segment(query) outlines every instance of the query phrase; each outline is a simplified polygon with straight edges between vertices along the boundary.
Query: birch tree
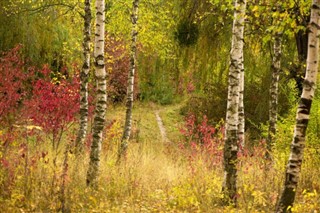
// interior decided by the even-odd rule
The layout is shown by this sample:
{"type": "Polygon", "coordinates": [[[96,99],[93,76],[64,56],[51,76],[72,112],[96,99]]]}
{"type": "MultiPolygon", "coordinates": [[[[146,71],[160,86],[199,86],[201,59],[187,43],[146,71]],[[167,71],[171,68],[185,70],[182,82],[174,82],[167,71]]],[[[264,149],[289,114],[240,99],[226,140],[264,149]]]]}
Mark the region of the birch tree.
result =
{"type": "Polygon", "coordinates": [[[237,180],[237,170],[236,166],[237,162],[238,144],[239,109],[240,85],[240,78],[244,68],[243,63],[244,29],[244,24],[246,5],[246,0],[236,0],[235,3],[234,18],[232,32],[232,43],[230,55],[230,61],[228,83],[228,97],[226,119],[226,127],[224,151],[224,178],[222,190],[223,192],[225,201],[230,202],[236,205],[236,194],[237,188],[236,184],[237,180]]]}
{"type": "Polygon", "coordinates": [[[277,111],[278,111],[278,96],[279,92],[278,90],[279,76],[281,69],[281,33],[275,33],[274,40],[273,52],[274,52],[271,66],[272,76],[270,88],[269,112],[269,125],[267,141],[267,147],[266,158],[269,159],[271,158],[272,145],[274,140],[274,136],[276,135],[277,111]]]}
{"type": "Polygon", "coordinates": [[[100,160],[100,156],[102,140],[103,131],[105,124],[105,117],[107,100],[106,85],[106,75],[104,57],[104,49],[105,17],[105,0],[96,0],[95,4],[96,14],[95,29],[95,45],[94,49],[95,67],[96,88],[97,92],[95,108],[95,112],[93,126],[93,139],[91,148],[89,168],[87,174],[87,185],[95,185],[99,174],[100,160]]]}
{"type": "Polygon", "coordinates": [[[291,77],[295,80],[296,84],[296,88],[298,89],[298,95],[297,97],[301,96],[303,87],[303,77],[305,74],[305,69],[307,57],[308,47],[308,31],[304,29],[306,29],[308,24],[310,20],[310,14],[309,14],[305,12],[309,10],[308,9],[304,7],[306,1],[296,1],[296,2],[293,8],[292,18],[295,22],[295,23],[300,29],[294,34],[298,57],[298,62],[292,64],[291,68],[289,69],[291,77]]]}
{"type": "Polygon", "coordinates": [[[131,17],[132,25],[131,39],[130,60],[130,68],[128,74],[127,98],[126,101],[126,113],[124,129],[123,134],[119,148],[118,153],[118,163],[123,155],[126,155],[126,153],[128,145],[128,141],[130,137],[132,125],[132,113],[134,94],[134,76],[136,68],[136,67],[137,37],[138,33],[137,28],[138,14],[139,0],[133,0],[133,8],[131,17]]]}
{"type": "Polygon", "coordinates": [[[83,48],[84,60],[82,68],[80,75],[80,125],[78,133],[76,140],[76,148],[78,151],[82,150],[85,138],[87,134],[88,122],[88,77],[90,69],[90,48],[91,26],[91,0],[85,0],[84,4],[85,4],[84,27],[84,33],[83,48]]]}
{"type": "MultiPolygon", "coordinates": [[[[243,148],[245,145],[245,123],[244,104],[244,65],[242,60],[239,80],[239,110],[238,114],[239,118],[238,131],[238,138],[241,145],[243,148]]],[[[242,52],[242,56],[243,58],[243,54],[242,52]]]]}
{"type": "Polygon", "coordinates": [[[315,91],[318,68],[319,45],[320,27],[320,0],[313,0],[311,8],[311,16],[309,25],[308,46],[306,73],[301,96],[296,115],[296,121],[293,140],[292,139],[290,154],[286,169],[284,187],[278,204],[276,208],[276,212],[291,212],[290,208],[292,208],[295,197],[298,183],[300,175],[305,143],[306,132],[309,120],[311,106],[315,91]]]}

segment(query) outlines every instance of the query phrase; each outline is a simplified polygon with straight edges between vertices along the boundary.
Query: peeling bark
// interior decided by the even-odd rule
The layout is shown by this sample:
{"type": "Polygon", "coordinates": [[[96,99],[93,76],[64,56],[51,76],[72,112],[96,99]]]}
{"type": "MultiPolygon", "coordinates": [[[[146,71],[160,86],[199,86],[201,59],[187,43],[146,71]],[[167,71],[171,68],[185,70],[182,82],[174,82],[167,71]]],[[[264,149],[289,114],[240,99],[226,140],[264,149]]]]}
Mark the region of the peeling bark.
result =
{"type": "Polygon", "coordinates": [[[104,25],[105,17],[105,0],[96,0],[95,6],[96,8],[96,19],[95,42],[94,54],[95,60],[95,73],[97,93],[93,126],[93,139],[91,148],[89,168],[87,174],[87,186],[92,186],[90,185],[96,186],[99,173],[100,163],[100,156],[102,140],[103,135],[103,131],[105,124],[105,118],[107,101],[106,82],[106,75],[104,57],[104,43],[105,23],[104,25]]]}
{"type": "Polygon", "coordinates": [[[277,213],[287,212],[291,212],[290,207],[292,207],[294,202],[298,183],[301,171],[301,168],[305,143],[306,132],[309,119],[310,112],[312,101],[314,95],[316,84],[318,68],[319,45],[320,27],[320,0],[313,0],[311,8],[311,17],[309,25],[308,50],[306,73],[305,79],[303,85],[303,89],[296,116],[296,123],[294,133],[294,137],[291,144],[291,148],[288,163],[286,168],[284,188],[281,195],[279,202],[277,205],[276,210],[277,213]]]}
{"type": "Polygon", "coordinates": [[[228,98],[226,118],[226,128],[224,152],[224,180],[222,190],[224,195],[224,199],[225,203],[236,205],[237,198],[236,194],[237,190],[237,170],[236,166],[237,164],[238,142],[239,113],[240,81],[241,73],[243,73],[243,62],[244,30],[244,24],[246,5],[246,0],[235,0],[235,6],[234,17],[232,33],[232,43],[230,55],[230,61],[228,87],[228,98]]]}
{"type": "Polygon", "coordinates": [[[78,153],[82,151],[87,133],[88,123],[88,78],[90,70],[90,48],[91,26],[91,18],[92,20],[91,11],[91,0],[85,0],[85,4],[84,27],[84,33],[83,48],[84,60],[82,68],[80,75],[80,125],[78,133],[76,140],[76,149],[78,153]]]}
{"type": "Polygon", "coordinates": [[[126,103],[126,113],[124,129],[123,134],[119,148],[118,153],[118,162],[119,162],[122,156],[126,156],[127,149],[128,145],[128,141],[130,137],[132,126],[132,110],[133,106],[134,90],[134,76],[136,68],[136,63],[137,41],[137,37],[138,33],[137,28],[138,14],[139,0],[133,0],[133,9],[131,17],[132,25],[131,43],[130,58],[130,68],[128,74],[127,98],[126,103]]]}

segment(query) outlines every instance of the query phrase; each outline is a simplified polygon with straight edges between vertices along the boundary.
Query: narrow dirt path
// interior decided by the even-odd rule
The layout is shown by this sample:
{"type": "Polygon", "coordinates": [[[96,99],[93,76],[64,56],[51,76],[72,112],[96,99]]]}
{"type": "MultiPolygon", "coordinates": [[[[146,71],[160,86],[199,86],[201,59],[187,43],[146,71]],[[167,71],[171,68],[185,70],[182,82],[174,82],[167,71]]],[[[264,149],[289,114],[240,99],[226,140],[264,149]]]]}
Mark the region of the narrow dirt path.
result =
{"type": "Polygon", "coordinates": [[[156,118],[160,131],[160,132],[162,139],[163,142],[170,142],[167,136],[166,131],[161,118],[159,114],[159,111],[155,111],[155,114],[156,118]]]}

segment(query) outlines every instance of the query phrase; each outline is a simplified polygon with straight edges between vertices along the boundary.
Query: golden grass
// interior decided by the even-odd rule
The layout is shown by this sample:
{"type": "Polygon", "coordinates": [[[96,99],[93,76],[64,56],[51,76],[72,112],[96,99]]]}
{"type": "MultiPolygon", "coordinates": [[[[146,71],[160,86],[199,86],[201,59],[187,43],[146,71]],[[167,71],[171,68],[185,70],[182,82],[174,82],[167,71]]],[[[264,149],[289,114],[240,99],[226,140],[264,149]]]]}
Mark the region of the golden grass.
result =
{"type": "MultiPolygon", "coordinates": [[[[168,135],[172,143],[168,144],[161,142],[161,138],[154,114],[155,107],[147,104],[138,104],[134,110],[134,124],[135,132],[131,141],[126,162],[122,162],[120,166],[116,165],[117,149],[118,140],[121,136],[123,111],[122,107],[109,109],[108,120],[116,119],[116,124],[107,131],[101,156],[101,171],[98,189],[87,188],[85,183],[89,151],[79,158],[69,152],[68,173],[65,192],[67,209],[71,212],[211,212],[273,212],[279,194],[283,183],[284,169],[286,158],[279,150],[275,152],[275,163],[271,166],[266,164],[260,154],[261,150],[245,157],[240,158],[238,178],[239,201],[237,209],[221,206],[221,188],[223,176],[222,162],[213,167],[205,160],[211,157],[205,153],[193,154],[187,150],[180,150],[177,145],[180,138],[177,129],[181,122],[181,118],[178,113],[179,106],[168,106],[162,109],[161,114],[165,127],[176,125],[168,135]]],[[[30,138],[28,144],[29,152],[27,165],[25,159],[21,155],[21,144],[24,139],[19,139],[11,145],[5,156],[10,162],[10,166],[6,168],[0,168],[0,212],[53,212],[60,211],[61,197],[63,150],[57,157],[57,164],[55,168],[52,162],[54,155],[49,144],[45,142],[37,143],[35,138],[30,138]],[[49,150],[49,154],[42,158],[41,153],[49,150]]],[[[320,157],[307,149],[303,170],[296,202],[293,212],[315,212],[320,210],[320,198],[318,194],[320,186],[319,165],[320,157]]],[[[64,137],[63,141],[67,143],[68,137],[64,137]]]]}

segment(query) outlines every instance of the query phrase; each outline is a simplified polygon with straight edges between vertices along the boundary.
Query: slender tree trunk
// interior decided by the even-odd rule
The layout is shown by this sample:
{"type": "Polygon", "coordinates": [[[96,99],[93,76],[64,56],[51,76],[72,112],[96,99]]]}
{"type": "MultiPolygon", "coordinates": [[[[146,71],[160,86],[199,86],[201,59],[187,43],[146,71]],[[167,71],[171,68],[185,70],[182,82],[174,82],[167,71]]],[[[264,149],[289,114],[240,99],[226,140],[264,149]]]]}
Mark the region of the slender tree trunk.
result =
{"type": "Polygon", "coordinates": [[[126,101],[126,113],[124,129],[123,134],[118,152],[118,162],[120,162],[121,157],[126,155],[126,153],[128,145],[128,141],[130,137],[132,125],[132,113],[134,94],[134,76],[136,68],[136,61],[137,44],[136,44],[138,32],[137,29],[138,14],[139,0],[133,0],[133,9],[131,17],[132,25],[131,43],[130,58],[130,68],[128,74],[127,100],[126,101]]]}
{"type": "Polygon", "coordinates": [[[93,126],[93,139],[91,148],[89,168],[87,174],[87,185],[96,185],[98,176],[99,175],[100,159],[101,146],[102,142],[103,131],[105,124],[105,119],[107,99],[106,84],[106,75],[104,57],[104,49],[105,17],[105,0],[96,0],[95,6],[96,8],[96,19],[95,42],[94,54],[95,60],[95,73],[97,93],[95,109],[94,121],[93,126]]]}
{"type": "Polygon", "coordinates": [[[273,59],[271,67],[272,73],[272,78],[270,88],[269,112],[269,125],[267,141],[267,146],[266,159],[270,159],[271,158],[271,154],[273,142],[274,138],[276,134],[277,112],[278,106],[278,92],[279,94],[278,88],[279,76],[281,69],[281,35],[280,33],[276,33],[274,37],[274,42],[273,53],[274,51],[273,59]]]}
{"type": "MultiPolygon", "coordinates": [[[[242,63],[239,80],[239,113],[238,111],[239,116],[238,133],[239,142],[243,148],[245,145],[245,123],[244,104],[244,66],[243,61],[242,63]]],[[[242,56],[243,58],[243,54],[242,52],[242,56]]]]}
{"type": "Polygon", "coordinates": [[[238,146],[239,108],[240,84],[240,73],[243,72],[243,62],[244,30],[244,24],[246,5],[246,0],[235,0],[235,6],[233,28],[232,43],[230,55],[230,61],[228,87],[228,98],[226,118],[226,134],[224,149],[224,180],[222,190],[223,190],[225,202],[229,203],[230,202],[236,206],[236,199],[237,185],[236,187],[237,171],[236,167],[237,161],[238,146]]]}
{"type": "MultiPolygon", "coordinates": [[[[305,74],[305,67],[307,58],[308,46],[308,31],[303,29],[301,29],[295,33],[295,37],[296,45],[298,56],[298,61],[297,63],[293,63],[293,66],[289,69],[290,71],[290,77],[294,79],[296,83],[296,87],[298,90],[298,97],[301,96],[302,92],[303,82],[303,77],[305,74]]],[[[310,21],[310,15],[306,15],[301,13],[301,8],[300,1],[297,1],[297,3],[293,9],[294,11],[294,18],[297,25],[300,26],[307,28],[307,26],[310,21]]]]}
{"type": "Polygon", "coordinates": [[[88,77],[90,69],[90,48],[91,26],[91,0],[85,0],[85,5],[84,28],[84,34],[83,47],[84,61],[80,75],[80,125],[78,133],[76,140],[76,148],[77,152],[80,152],[83,148],[85,139],[87,134],[88,120],[88,77]]]}
{"type": "Polygon", "coordinates": [[[284,188],[279,202],[276,209],[276,212],[291,212],[290,207],[292,208],[295,197],[297,189],[297,185],[299,180],[300,175],[304,149],[305,145],[305,139],[307,127],[309,119],[311,106],[315,91],[318,67],[319,46],[320,26],[320,0],[313,0],[311,11],[311,18],[308,30],[309,30],[307,62],[306,72],[305,79],[303,85],[303,89],[296,116],[296,122],[293,141],[292,140],[290,154],[286,170],[284,188]]]}
{"type": "MultiPolygon", "coordinates": [[[[298,90],[298,97],[301,96],[303,87],[303,77],[305,74],[305,67],[307,58],[308,44],[308,32],[304,30],[300,30],[295,34],[296,46],[297,46],[298,60],[297,64],[292,64],[294,65],[292,69],[290,70],[292,78],[294,79],[296,83],[296,87],[298,90]]],[[[307,23],[305,24],[299,24],[306,27],[307,27],[307,23]]]]}
{"type": "MultiPolygon", "coordinates": [[[[298,56],[298,63],[293,67],[296,69],[293,69],[291,74],[296,82],[296,87],[298,90],[298,97],[302,95],[303,84],[305,72],[305,67],[307,58],[308,48],[308,30],[303,29],[299,29],[297,33],[295,33],[295,38],[298,56]]],[[[306,15],[307,14],[302,14],[301,9],[301,2],[299,1],[297,3],[294,7],[295,21],[298,26],[301,26],[307,28],[308,25],[310,21],[310,14],[306,15]]]]}

